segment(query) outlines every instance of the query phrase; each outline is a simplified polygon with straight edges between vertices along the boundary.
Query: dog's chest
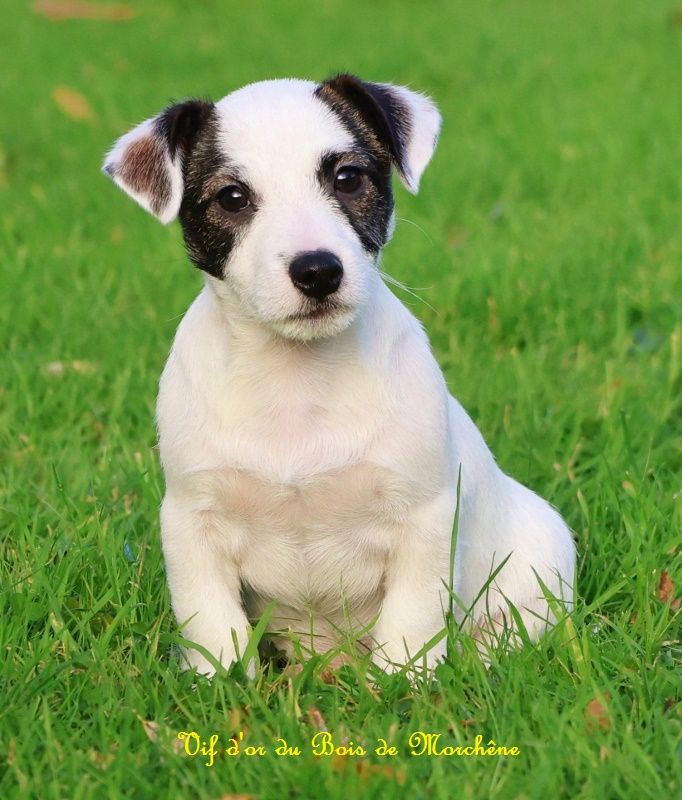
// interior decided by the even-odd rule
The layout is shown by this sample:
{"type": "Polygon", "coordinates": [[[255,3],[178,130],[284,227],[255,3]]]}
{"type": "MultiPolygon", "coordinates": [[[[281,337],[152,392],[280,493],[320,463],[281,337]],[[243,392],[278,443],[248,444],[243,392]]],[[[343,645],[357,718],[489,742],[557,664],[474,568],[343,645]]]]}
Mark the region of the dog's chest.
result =
{"type": "Polygon", "coordinates": [[[321,613],[337,610],[341,602],[358,603],[366,600],[379,590],[388,556],[404,523],[413,490],[404,479],[391,471],[367,462],[357,464],[284,483],[270,480],[244,469],[227,469],[221,473],[215,499],[226,522],[225,531],[243,583],[259,595],[298,607],[305,605],[321,613]]]}
{"type": "Polygon", "coordinates": [[[410,512],[436,485],[428,436],[415,434],[414,415],[401,406],[405,391],[396,391],[396,373],[378,365],[369,353],[339,353],[325,358],[304,352],[279,350],[257,352],[258,357],[232,353],[227,371],[219,369],[221,361],[217,354],[203,370],[191,404],[175,411],[167,399],[174,397],[172,380],[164,381],[161,421],[172,417],[173,425],[160,425],[163,462],[176,468],[199,509],[209,515],[212,527],[239,572],[243,585],[258,595],[298,608],[307,606],[326,614],[346,600],[355,607],[378,595],[389,556],[405,532],[410,512]]]}

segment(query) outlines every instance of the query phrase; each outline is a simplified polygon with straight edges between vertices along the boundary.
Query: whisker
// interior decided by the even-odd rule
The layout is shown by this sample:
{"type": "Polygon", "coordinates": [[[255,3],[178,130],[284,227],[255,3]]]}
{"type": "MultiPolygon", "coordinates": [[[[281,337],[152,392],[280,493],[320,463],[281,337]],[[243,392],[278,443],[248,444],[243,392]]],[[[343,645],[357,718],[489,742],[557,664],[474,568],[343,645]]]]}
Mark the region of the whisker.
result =
{"type": "MultiPolygon", "coordinates": [[[[429,302],[419,295],[411,288],[397,279],[380,269],[379,273],[386,282],[395,286],[401,289],[424,304],[438,316],[439,316],[438,310],[432,306],[429,302]]],[[[422,287],[422,290],[429,287],[422,287]]]]}
{"type": "Polygon", "coordinates": [[[415,227],[426,237],[430,244],[435,244],[432,238],[426,230],[417,223],[411,220],[406,218],[396,217],[396,222],[405,222],[415,227]]]}

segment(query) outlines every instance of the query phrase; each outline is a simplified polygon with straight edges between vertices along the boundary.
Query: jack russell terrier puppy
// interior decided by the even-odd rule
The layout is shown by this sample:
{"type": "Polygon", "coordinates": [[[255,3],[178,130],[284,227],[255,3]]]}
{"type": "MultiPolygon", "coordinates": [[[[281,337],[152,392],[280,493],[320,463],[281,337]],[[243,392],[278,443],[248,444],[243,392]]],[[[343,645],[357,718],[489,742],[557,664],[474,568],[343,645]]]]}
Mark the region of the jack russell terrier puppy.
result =
{"type": "MultiPolygon", "coordinates": [[[[252,620],[274,601],[268,628],[277,647],[291,655],[295,638],[313,651],[325,651],[359,630],[376,663],[389,671],[419,656],[442,629],[454,586],[457,616],[479,637],[518,627],[519,617],[532,639],[555,620],[545,592],[571,601],[576,552],[567,526],[548,503],[501,471],[472,420],[449,392],[421,325],[381,280],[377,262],[395,227],[391,167],[413,194],[434,150],[442,120],[431,99],[400,86],[365,82],[345,73],[319,84],[301,80],[271,80],[248,85],[215,103],[192,99],[172,106],[123,136],[107,156],[103,170],[136,201],[165,224],[179,216],[190,260],[205,273],[205,286],[181,322],[160,383],[157,416],[166,489],[161,511],[162,542],[173,609],[187,639],[201,648],[186,650],[187,663],[205,675],[215,672],[203,649],[226,667],[244,653],[252,620]],[[451,543],[457,505],[456,551],[451,569],[451,543]]],[[[426,653],[427,666],[443,657],[447,645],[444,636],[426,653]]]]}

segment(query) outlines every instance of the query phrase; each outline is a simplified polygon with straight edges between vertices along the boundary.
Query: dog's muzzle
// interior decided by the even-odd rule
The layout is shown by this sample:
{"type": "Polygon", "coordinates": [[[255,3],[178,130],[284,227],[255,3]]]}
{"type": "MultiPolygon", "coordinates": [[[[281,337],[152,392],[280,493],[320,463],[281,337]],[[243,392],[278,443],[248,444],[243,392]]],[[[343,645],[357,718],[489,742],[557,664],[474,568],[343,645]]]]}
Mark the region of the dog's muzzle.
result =
{"type": "Polygon", "coordinates": [[[289,274],[294,285],[307,297],[322,300],[337,291],[341,283],[343,272],[342,264],[338,257],[330,252],[322,250],[301,253],[293,259],[289,267],[289,274]]]}

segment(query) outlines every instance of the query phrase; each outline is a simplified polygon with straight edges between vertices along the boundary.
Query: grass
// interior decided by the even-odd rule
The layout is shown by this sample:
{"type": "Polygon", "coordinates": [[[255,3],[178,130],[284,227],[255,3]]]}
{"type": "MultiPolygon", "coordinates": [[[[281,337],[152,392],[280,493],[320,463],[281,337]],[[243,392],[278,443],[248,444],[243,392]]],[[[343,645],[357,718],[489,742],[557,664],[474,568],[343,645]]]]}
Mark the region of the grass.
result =
{"type": "Polygon", "coordinates": [[[235,792],[260,797],[662,798],[679,796],[682,722],[680,667],[680,508],[682,465],[682,146],[679,77],[682,72],[682,12],[674,0],[418,3],[393,1],[299,3],[139,2],[130,21],[49,21],[22,3],[4,2],[0,88],[0,214],[2,358],[0,362],[0,681],[0,797],[9,798],[221,797],[235,792]],[[316,657],[297,675],[264,665],[253,683],[236,670],[209,683],[179,672],[172,653],[180,638],[169,609],[159,545],[158,506],[163,492],[153,424],[156,384],[179,317],[201,286],[182,254],[179,229],[160,227],[98,174],[102,153],[119,134],[172,99],[196,94],[218,97],[250,80],[285,75],[321,77],[343,69],[424,89],[437,98],[446,119],[440,146],[417,199],[398,190],[398,227],[383,269],[417,290],[401,296],[424,322],[450,385],[482,430],[503,468],[552,500],[575,530],[580,552],[577,611],[539,645],[494,655],[487,671],[467,641],[428,687],[399,675],[368,682],[358,662],[332,675],[316,657]],[[267,756],[220,757],[210,769],[174,746],[178,731],[219,734],[222,745],[241,729],[250,745],[269,744],[267,756]],[[481,741],[520,747],[520,756],[504,758],[410,757],[408,735],[418,730],[444,734],[440,744],[481,741]],[[397,756],[312,757],[309,740],[325,723],[336,739],[372,744],[381,736],[400,751],[397,756]],[[68,87],[86,98],[91,113],[62,98],[65,114],[52,97],[56,87],[68,87]],[[281,735],[303,755],[277,758],[271,744],[281,735]]]}

